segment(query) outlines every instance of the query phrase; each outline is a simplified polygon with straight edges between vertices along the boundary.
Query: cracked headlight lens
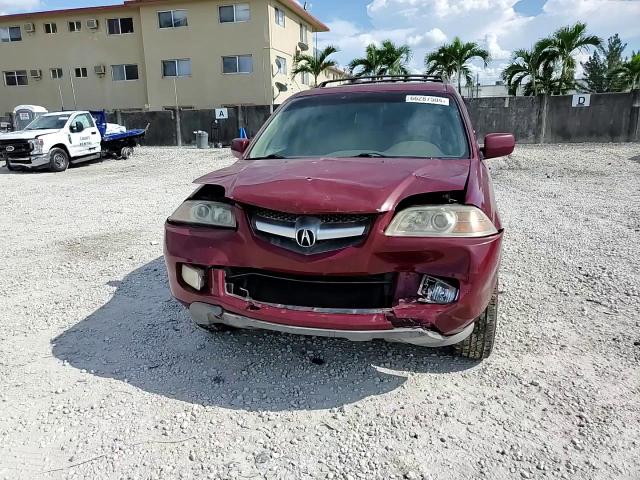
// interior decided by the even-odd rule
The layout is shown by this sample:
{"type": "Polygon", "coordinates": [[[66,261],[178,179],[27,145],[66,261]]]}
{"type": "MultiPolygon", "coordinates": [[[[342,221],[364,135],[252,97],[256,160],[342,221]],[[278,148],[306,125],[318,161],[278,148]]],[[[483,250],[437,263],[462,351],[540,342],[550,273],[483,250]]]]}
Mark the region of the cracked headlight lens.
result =
{"type": "Polygon", "coordinates": [[[476,207],[464,205],[434,205],[432,206],[422,206],[410,207],[400,211],[395,215],[385,234],[389,236],[422,237],[481,237],[496,234],[497,230],[491,221],[481,210],[476,207]]]}
{"type": "Polygon", "coordinates": [[[175,222],[202,225],[233,228],[237,225],[232,206],[228,204],[218,202],[201,200],[186,200],[169,218],[169,222],[175,222]]]}

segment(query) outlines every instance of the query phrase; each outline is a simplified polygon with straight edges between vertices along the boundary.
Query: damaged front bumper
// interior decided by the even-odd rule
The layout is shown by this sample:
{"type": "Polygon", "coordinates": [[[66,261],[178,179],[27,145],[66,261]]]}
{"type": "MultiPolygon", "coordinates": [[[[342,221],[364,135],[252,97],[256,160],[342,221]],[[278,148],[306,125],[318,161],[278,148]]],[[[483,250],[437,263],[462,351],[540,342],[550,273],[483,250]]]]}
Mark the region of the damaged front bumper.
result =
{"type": "MultiPolygon", "coordinates": [[[[497,281],[502,237],[502,232],[482,238],[406,238],[385,236],[381,227],[374,225],[364,244],[310,257],[285,250],[255,237],[243,218],[239,217],[238,230],[226,230],[166,223],[164,252],[172,295],[186,306],[197,305],[191,310],[197,322],[224,323],[235,326],[367,340],[374,338],[394,339],[400,337],[435,346],[456,343],[470,333],[474,321],[484,310],[489,302],[497,281]],[[309,276],[313,281],[334,280],[346,276],[371,276],[392,278],[392,292],[388,304],[373,308],[356,305],[337,308],[318,308],[332,305],[315,305],[311,308],[298,306],[299,294],[291,290],[288,301],[272,301],[261,299],[250,288],[243,296],[238,289],[230,288],[230,276],[244,269],[256,271],[265,276],[278,274],[294,282],[309,276]],[[418,301],[417,292],[425,275],[454,281],[458,289],[457,300],[448,304],[428,304],[418,301]],[[182,264],[201,267],[205,273],[204,287],[198,291],[186,284],[180,274],[182,264]]],[[[342,302],[358,298],[356,289],[342,295],[342,302]]],[[[380,225],[389,220],[379,219],[380,225]]],[[[307,288],[317,288],[310,284],[307,288]]]]}
{"type": "Polygon", "coordinates": [[[220,324],[243,329],[257,329],[274,331],[291,334],[337,338],[342,338],[352,341],[369,341],[377,339],[384,340],[389,342],[404,343],[428,347],[442,347],[456,344],[467,338],[473,332],[474,324],[470,324],[457,334],[446,336],[432,330],[417,327],[411,328],[406,327],[387,330],[351,330],[305,327],[262,321],[223,310],[221,307],[198,302],[190,304],[189,310],[194,322],[200,326],[205,328],[220,324]]]}

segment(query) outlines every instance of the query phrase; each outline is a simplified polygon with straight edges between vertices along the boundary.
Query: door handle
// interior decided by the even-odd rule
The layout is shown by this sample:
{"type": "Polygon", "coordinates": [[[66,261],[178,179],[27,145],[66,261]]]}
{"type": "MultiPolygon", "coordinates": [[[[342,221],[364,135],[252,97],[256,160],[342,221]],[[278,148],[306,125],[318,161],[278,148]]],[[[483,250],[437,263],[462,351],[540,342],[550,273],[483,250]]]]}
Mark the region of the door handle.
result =
{"type": "Polygon", "coordinates": [[[93,132],[92,130],[91,135],[95,135],[98,133],[94,131],[93,132]]]}

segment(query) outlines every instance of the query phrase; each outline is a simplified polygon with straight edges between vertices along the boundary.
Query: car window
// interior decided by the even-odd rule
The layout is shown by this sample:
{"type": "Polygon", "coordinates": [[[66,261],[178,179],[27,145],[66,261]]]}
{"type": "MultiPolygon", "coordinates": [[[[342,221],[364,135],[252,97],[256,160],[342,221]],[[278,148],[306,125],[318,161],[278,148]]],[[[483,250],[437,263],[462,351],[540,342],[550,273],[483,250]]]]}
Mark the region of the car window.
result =
{"type": "Polygon", "coordinates": [[[25,129],[28,130],[58,129],[63,128],[69,119],[69,114],[62,114],[60,115],[51,115],[41,116],[36,119],[28,125],[25,129]]]}
{"type": "Polygon", "coordinates": [[[458,106],[452,98],[422,92],[384,93],[355,92],[346,94],[325,94],[295,99],[279,111],[256,142],[250,154],[250,158],[262,157],[273,155],[288,157],[347,157],[369,154],[373,156],[410,157],[465,158],[469,156],[468,142],[458,106]]]}
{"type": "Polygon", "coordinates": [[[94,127],[94,125],[92,117],[88,114],[80,114],[76,116],[74,120],[74,125],[77,121],[81,123],[85,129],[92,128],[94,127]]]}

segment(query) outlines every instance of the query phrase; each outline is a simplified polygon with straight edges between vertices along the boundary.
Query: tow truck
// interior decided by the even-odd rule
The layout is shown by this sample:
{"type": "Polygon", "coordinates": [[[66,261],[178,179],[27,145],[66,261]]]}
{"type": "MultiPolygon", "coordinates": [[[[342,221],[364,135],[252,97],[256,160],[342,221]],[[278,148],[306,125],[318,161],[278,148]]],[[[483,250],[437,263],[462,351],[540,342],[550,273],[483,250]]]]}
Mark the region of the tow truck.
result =
{"type": "Polygon", "coordinates": [[[136,129],[128,130],[122,127],[109,130],[112,125],[106,122],[106,115],[104,111],[64,111],[45,114],[37,118],[22,130],[2,135],[0,139],[0,159],[5,160],[8,170],[18,170],[47,169],[53,172],[64,172],[70,165],[107,157],[127,159],[133,154],[133,149],[145,134],[147,129],[136,129]]]}

